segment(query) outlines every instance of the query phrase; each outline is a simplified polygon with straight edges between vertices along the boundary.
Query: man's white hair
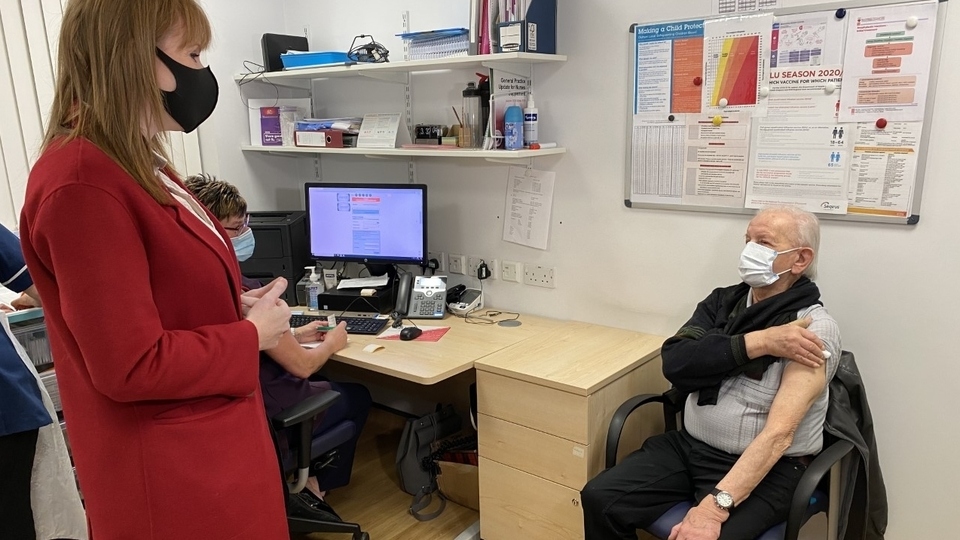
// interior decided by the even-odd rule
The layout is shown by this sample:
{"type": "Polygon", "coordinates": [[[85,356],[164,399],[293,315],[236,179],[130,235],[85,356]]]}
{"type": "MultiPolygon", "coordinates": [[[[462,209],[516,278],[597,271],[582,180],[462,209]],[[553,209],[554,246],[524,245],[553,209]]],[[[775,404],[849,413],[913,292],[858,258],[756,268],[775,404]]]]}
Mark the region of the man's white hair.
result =
{"type": "Polygon", "coordinates": [[[788,236],[788,240],[796,247],[810,247],[813,252],[813,259],[804,272],[805,276],[812,280],[816,279],[820,239],[820,227],[818,218],[814,214],[793,206],[776,206],[764,208],[756,215],[775,214],[788,216],[796,226],[792,230],[784,231],[788,236]]]}

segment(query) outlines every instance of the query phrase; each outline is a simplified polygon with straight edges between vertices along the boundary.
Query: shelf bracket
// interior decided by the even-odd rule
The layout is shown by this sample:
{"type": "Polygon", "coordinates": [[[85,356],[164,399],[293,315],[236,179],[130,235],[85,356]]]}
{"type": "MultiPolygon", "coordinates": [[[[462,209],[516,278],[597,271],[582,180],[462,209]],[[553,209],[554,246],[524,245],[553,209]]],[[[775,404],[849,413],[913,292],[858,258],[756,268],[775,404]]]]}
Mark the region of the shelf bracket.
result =
{"type": "Polygon", "coordinates": [[[486,68],[504,72],[517,76],[527,78],[532,78],[533,68],[531,64],[527,63],[523,63],[496,61],[487,61],[482,62],[482,66],[486,68]]]}
{"type": "MultiPolygon", "coordinates": [[[[281,151],[269,151],[266,153],[272,156],[276,156],[288,158],[296,158],[301,157],[305,154],[293,153],[281,151]]],[[[318,162],[319,160],[319,156],[317,156],[318,162]]]]}
{"type": "Polygon", "coordinates": [[[241,82],[237,81],[240,87],[247,84],[255,82],[262,84],[274,85],[274,86],[299,90],[312,91],[312,80],[282,78],[278,79],[273,79],[268,76],[260,74],[251,74],[241,82]]]}
{"type": "Polygon", "coordinates": [[[534,159],[533,158],[518,159],[484,158],[487,162],[517,166],[525,164],[526,168],[531,169],[533,165],[532,160],[534,159]]]}
{"type": "Polygon", "coordinates": [[[370,71],[358,71],[362,76],[383,81],[385,82],[398,84],[409,85],[409,73],[403,72],[392,72],[370,71]]]}

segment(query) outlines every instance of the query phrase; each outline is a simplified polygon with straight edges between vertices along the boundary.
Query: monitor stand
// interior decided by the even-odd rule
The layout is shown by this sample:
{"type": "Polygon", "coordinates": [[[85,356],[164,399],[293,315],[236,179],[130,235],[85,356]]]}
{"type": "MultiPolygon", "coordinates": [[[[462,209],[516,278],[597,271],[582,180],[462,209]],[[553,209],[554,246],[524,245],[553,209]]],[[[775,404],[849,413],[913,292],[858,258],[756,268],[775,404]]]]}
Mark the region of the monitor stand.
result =
{"type": "Polygon", "coordinates": [[[397,275],[397,270],[395,265],[387,264],[367,263],[363,263],[368,270],[370,276],[378,276],[386,274],[390,277],[391,281],[396,279],[397,275]]]}

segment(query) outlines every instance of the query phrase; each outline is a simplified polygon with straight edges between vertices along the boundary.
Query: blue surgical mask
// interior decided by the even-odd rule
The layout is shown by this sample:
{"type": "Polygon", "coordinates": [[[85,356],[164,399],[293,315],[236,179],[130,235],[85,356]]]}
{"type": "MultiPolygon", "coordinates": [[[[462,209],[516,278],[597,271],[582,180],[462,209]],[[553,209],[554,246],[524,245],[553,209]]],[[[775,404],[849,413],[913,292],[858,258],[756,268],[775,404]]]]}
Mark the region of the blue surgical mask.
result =
{"type": "Polygon", "coordinates": [[[243,233],[238,236],[231,239],[238,261],[242,262],[247,260],[253,255],[255,247],[255,238],[252,229],[248,228],[243,233]]]}
{"type": "Polygon", "coordinates": [[[795,248],[779,252],[771,248],[749,241],[745,246],[741,254],[739,268],[740,277],[746,284],[752,287],[763,287],[773,284],[779,279],[780,275],[789,271],[789,269],[779,273],[774,272],[773,267],[774,262],[779,255],[801,249],[795,248]]]}

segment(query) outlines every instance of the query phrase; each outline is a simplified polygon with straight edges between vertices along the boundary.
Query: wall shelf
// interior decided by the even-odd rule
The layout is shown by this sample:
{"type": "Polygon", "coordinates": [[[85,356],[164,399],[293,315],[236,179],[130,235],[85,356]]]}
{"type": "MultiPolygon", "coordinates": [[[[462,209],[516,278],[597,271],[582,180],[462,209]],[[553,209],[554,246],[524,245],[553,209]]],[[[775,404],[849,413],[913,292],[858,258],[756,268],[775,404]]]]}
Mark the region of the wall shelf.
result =
{"type": "Polygon", "coordinates": [[[308,68],[274,72],[238,74],[234,78],[238,85],[256,81],[275,85],[309,90],[312,80],[320,79],[363,76],[396,83],[407,84],[411,73],[478,67],[484,67],[529,77],[533,64],[561,63],[566,61],[566,55],[527,53],[500,53],[492,54],[399,62],[377,63],[366,63],[313,68],[308,68]]]}
{"type": "Polygon", "coordinates": [[[388,148],[382,149],[360,148],[317,148],[253,146],[247,145],[240,148],[245,152],[257,152],[292,156],[318,154],[356,155],[368,157],[389,158],[433,157],[446,158],[480,158],[496,162],[520,162],[521,160],[565,153],[566,149],[561,147],[535,150],[519,150],[515,151],[499,150],[477,150],[469,149],[447,150],[435,150],[428,148],[388,148]]]}

